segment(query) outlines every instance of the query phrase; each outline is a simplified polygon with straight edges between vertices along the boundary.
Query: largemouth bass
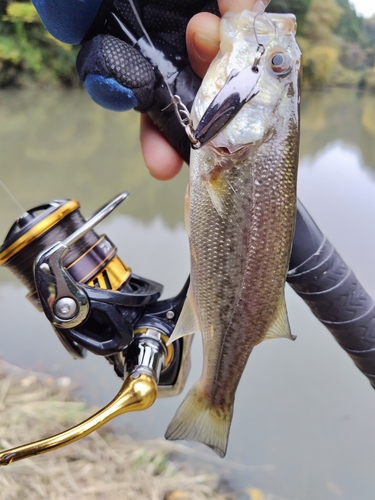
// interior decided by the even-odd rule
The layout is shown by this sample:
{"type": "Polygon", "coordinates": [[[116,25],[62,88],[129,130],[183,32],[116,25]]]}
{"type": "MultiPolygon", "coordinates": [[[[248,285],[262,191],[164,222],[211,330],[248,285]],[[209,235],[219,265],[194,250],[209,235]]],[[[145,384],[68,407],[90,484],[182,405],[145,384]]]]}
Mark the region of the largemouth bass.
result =
{"type": "Polygon", "coordinates": [[[244,106],[233,120],[207,145],[191,153],[190,174],[190,191],[187,195],[186,221],[191,253],[191,284],[188,296],[172,339],[199,331],[203,338],[204,362],[202,375],[178,409],[166,432],[167,439],[185,439],[205,443],[223,458],[226,452],[236,389],[252,349],[263,340],[282,337],[292,338],[288,321],[284,294],[285,282],[294,231],[296,208],[296,186],[299,146],[299,92],[298,75],[302,56],[295,40],[296,24],[294,15],[267,14],[257,15],[246,10],[240,14],[227,13],[221,21],[221,48],[203,81],[194,103],[192,113],[195,127],[233,70],[241,70],[254,64],[258,56],[258,93],[244,106]],[[259,43],[264,46],[264,53],[259,57],[259,43]]]}

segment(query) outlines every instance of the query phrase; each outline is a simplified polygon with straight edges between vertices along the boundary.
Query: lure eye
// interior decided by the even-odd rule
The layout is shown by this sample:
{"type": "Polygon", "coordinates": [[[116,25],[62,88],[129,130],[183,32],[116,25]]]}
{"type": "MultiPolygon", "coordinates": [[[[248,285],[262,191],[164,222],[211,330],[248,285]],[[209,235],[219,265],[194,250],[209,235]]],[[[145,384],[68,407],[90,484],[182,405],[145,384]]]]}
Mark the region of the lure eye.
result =
{"type": "Polygon", "coordinates": [[[290,55],[288,53],[284,52],[285,53],[274,53],[271,59],[271,65],[272,71],[278,75],[279,76],[284,76],[288,74],[291,70],[292,68],[292,63],[290,55]]]}

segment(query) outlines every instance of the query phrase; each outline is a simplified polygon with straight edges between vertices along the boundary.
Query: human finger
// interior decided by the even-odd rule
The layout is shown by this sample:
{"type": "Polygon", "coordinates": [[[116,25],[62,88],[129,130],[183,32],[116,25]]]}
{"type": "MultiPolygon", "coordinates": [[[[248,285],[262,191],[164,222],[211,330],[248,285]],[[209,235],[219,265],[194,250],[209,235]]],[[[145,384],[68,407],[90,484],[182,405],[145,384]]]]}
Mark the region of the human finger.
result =
{"type": "MultiPolygon", "coordinates": [[[[212,14],[206,13],[198,13],[190,21],[187,27],[186,42],[187,40],[187,48],[191,64],[195,72],[202,78],[205,74],[209,65],[219,50],[220,40],[220,21],[218,17],[212,14]]],[[[218,3],[221,15],[228,11],[237,12],[244,10],[248,10],[262,13],[271,0],[219,0],[218,3]]]]}
{"type": "Polygon", "coordinates": [[[267,6],[270,2],[270,0],[218,0],[218,4],[220,11],[222,15],[228,11],[236,12],[240,12],[244,10],[247,10],[255,12],[263,12],[267,6]]]}
{"type": "Polygon", "coordinates": [[[140,134],[141,144],[144,161],[152,176],[159,180],[169,180],[179,173],[183,164],[183,160],[179,155],[166,140],[154,124],[149,116],[145,114],[141,114],[140,134]]]}
{"type": "Polygon", "coordinates": [[[209,65],[218,52],[220,43],[220,19],[215,15],[208,13],[199,13],[190,20],[187,27],[187,36],[186,34],[187,48],[191,65],[196,74],[202,78],[206,72],[209,65]]]}
{"type": "MultiPolygon", "coordinates": [[[[155,126],[150,118],[146,115],[141,115],[141,143],[143,156],[146,164],[152,176],[160,180],[168,180],[175,176],[181,169],[183,161],[176,151],[172,148],[155,126]]],[[[199,76],[203,77],[210,63],[215,56],[219,48],[220,40],[220,21],[218,17],[208,13],[200,13],[193,17],[190,21],[187,28],[187,45],[188,51],[193,68],[199,76]]],[[[270,0],[218,0],[220,10],[223,15],[227,10],[235,11],[249,10],[258,11],[263,11],[268,4],[270,0]]]]}

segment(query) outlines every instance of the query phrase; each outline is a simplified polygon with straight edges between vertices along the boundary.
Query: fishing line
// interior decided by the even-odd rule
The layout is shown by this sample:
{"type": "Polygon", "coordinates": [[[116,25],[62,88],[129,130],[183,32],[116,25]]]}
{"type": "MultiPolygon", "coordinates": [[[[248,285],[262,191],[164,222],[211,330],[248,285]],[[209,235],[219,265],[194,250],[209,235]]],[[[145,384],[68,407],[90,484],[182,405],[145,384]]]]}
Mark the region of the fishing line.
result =
{"type": "Polygon", "coordinates": [[[17,206],[19,208],[20,208],[22,213],[25,213],[26,211],[19,201],[17,199],[11,192],[8,188],[4,183],[4,182],[0,180],[0,184],[4,190],[12,200],[17,206]]]}
{"type": "Polygon", "coordinates": [[[258,36],[257,30],[256,27],[256,22],[258,17],[264,14],[264,12],[259,12],[255,15],[253,23],[254,29],[254,33],[258,46],[260,46],[264,47],[264,45],[260,43],[258,36]]]}
{"type": "MultiPolygon", "coordinates": [[[[172,91],[165,75],[162,70],[162,64],[158,64],[158,69],[163,79],[171,99],[170,104],[161,111],[163,111],[173,104],[175,112],[180,124],[184,127],[186,133],[190,141],[193,143],[197,142],[194,137],[194,131],[191,116],[189,110],[178,95],[174,95],[172,91]]],[[[128,0],[135,17],[150,46],[151,46],[154,51],[155,59],[159,63],[160,52],[156,50],[155,46],[152,41],[140,17],[135,5],[134,0],[128,0]]]]}
{"type": "Polygon", "coordinates": [[[261,58],[265,52],[265,46],[259,41],[256,23],[258,17],[264,14],[264,12],[258,12],[254,18],[253,25],[254,29],[254,33],[257,45],[258,45],[254,62],[252,67],[253,71],[258,71],[258,68],[260,61],[261,58]]]}
{"type": "MultiPolygon", "coordinates": [[[[144,26],[144,25],[136,8],[134,2],[134,0],[128,0],[131,7],[138,23],[148,42],[154,51],[155,57],[158,63],[159,62],[160,53],[157,51],[153,42],[144,26]]],[[[171,90],[168,82],[165,75],[164,74],[161,69],[162,65],[158,64],[158,69],[161,74],[162,77],[172,100],[173,102],[174,96],[171,90]]]]}

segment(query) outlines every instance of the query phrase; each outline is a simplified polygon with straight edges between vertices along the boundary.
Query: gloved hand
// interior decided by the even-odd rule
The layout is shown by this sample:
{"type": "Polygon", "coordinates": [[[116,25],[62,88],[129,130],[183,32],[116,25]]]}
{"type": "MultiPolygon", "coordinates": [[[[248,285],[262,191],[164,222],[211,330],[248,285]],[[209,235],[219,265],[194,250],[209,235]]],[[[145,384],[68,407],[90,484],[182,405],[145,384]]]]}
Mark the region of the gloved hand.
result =
{"type": "MultiPolygon", "coordinates": [[[[154,96],[155,74],[152,64],[142,56],[138,50],[110,33],[111,12],[115,12],[126,21],[136,39],[145,37],[128,0],[32,0],[44,24],[53,36],[64,42],[72,44],[82,43],[82,48],[77,59],[77,67],[79,75],[92,99],[103,107],[117,111],[123,111],[134,108],[139,111],[146,112],[151,108],[154,96]]],[[[185,37],[186,27],[190,18],[197,12],[206,11],[219,14],[216,0],[135,0],[135,4],[147,32],[156,34],[157,38],[173,47],[183,57],[187,57],[185,37]]]]}
{"type": "MultiPolygon", "coordinates": [[[[117,8],[131,20],[138,36],[143,36],[131,10],[127,0],[32,0],[46,28],[58,39],[67,43],[83,45],[77,63],[79,74],[92,98],[102,106],[117,111],[135,108],[145,112],[152,104],[153,94],[151,90],[155,80],[155,74],[151,65],[134,49],[122,41],[108,34],[105,20],[112,9],[117,8]]],[[[264,9],[270,0],[209,0],[134,0],[147,31],[155,33],[163,40],[171,44],[186,57],[185,31],[188,21],[194,14],[198,13],[189,23],[187,34],[187,47],[192,67],[201,78],[219,48],[219,6],[222,15],[226,10],[239,11],[246,9],[257,11],[264,9]]],[[[159,132],[147,115],[141,115],[141,143],[145,162],[152,175],[159,179],[169,179],[176,175],[182,166],[182,159],[159,132]]]]}

